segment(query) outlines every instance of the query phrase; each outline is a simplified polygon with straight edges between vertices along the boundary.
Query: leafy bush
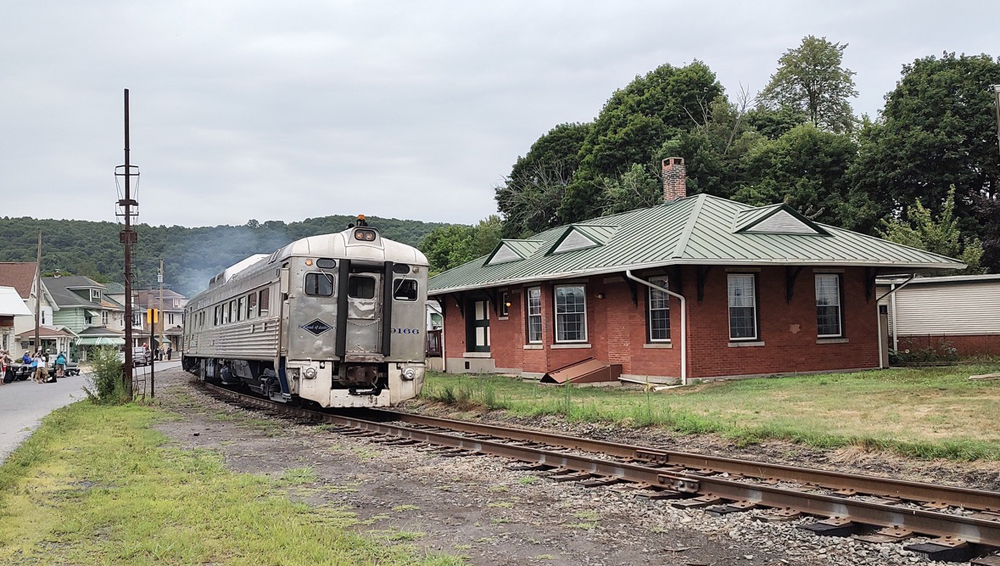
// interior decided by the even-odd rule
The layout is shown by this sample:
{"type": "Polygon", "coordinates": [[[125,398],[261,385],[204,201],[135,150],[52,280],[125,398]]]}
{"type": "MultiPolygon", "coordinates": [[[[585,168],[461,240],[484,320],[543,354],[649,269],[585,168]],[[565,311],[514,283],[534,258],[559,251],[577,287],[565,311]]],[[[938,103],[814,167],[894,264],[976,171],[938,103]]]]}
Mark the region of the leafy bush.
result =
{"type": "Polygon", "coordinates": [[[84,391],[92,402],[99,404],[123,404],[130,401],[123,378],[124,374],[121,361],[115,348],[107,347],[94,350],[91,355],[92,375],[88,377],[88,385],[84,387],[84,391]]]}
{"type": "MultiPolygon", "coordinates": [[[[926,364],[957,361],[959,357],[956,349],[951,343],[944,339],[940,339],[937,345],[931,345],[922,348],[912,347],[908,347],[895,351],[890,351],[890,364],[906,365],[926,364]]],[[[912,341],[907,341],[906,346],[912,346],[912,341]]]]}

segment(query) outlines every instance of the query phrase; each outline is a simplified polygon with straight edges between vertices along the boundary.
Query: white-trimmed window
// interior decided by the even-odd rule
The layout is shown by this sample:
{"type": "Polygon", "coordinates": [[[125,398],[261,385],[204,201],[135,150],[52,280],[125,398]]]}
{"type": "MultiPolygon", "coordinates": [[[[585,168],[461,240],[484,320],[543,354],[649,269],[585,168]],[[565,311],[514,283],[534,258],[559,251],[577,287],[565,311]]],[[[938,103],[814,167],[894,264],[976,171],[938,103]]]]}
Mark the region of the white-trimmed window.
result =
{"type": "Polygon", "coordinates": [[[508,291],[501,291],[500,294],[499,315],[499,318],[509,318],[509,307],[510,305],[508,291]]]}
{"type": "Polygon", "coordinates": [[[542,343],[542,325],[541,302],[541,287],[531,287],[526,290],[526,307],[527,341],[530,343],[542,343]]]}
{"type": "Polygon", "coordinates": [[[815,288],[817,312],[817,331],[818,337],[825,338],[839,337],[843,336],[842,323],[842,315],[840,289],[840,274],[815,274],[815,288]]]}
{"type": "Polygon", "coordinates": [[[556,333],[556,342],[585,342],[587,341],[585,285],[564,285],[555,287],[554,292],[556,333]]]}
{"type": "MultiPolygon", "coordinates": [[[[669,295],[653,288],[648,288],[647,321],[647,334],[650,342],[670,342],[670,316],[669,295]]],[[[652,284],[664,288],[668,288],[668,279],[664,277],[655,277],[648,280],[652,284]]]]}
{"type": "Polygon", "coordinates": [[[755,276],[751,274],[728,274],[728,293],[730,340],[753,340],[758,338],[757,330],[758,326],[755,290],[755,276]]]}
{"type": "Polygon", "coordinates": [[[109,315],[110,315],[109,311],[104,310],[106,311],[101,311],[102,324],[103,326],[107,326],[109,322],[109,315]]]}

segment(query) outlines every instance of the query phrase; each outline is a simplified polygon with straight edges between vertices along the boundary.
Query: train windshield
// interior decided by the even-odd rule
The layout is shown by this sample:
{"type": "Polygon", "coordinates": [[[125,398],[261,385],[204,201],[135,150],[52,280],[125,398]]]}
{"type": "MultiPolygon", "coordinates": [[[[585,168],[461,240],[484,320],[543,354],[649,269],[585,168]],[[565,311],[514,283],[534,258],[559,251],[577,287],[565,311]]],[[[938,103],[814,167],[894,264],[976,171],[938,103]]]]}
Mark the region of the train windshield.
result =
{"type": "Polygon", "coordinates": [[[333,277],[325,273],[309,273],[305,274],[304,289],[306,295],[315,296],[332,296],[333,292],[333,277]]]}
{"type": "Polygon", "coordinates": [[[374,278],[363,276],[352,276],[349,278],[348,293],[349,298],[362,299],[373,299],[375,296],[375,289],[376,283],[374,278]]]}
{"type": "Polygon", "coordinates": [[[393,298],[397,300],[408,301],[416,301],[418,297],[417,288],[417,281],[410,279],[396,279],[394,282],[393,298]]]}

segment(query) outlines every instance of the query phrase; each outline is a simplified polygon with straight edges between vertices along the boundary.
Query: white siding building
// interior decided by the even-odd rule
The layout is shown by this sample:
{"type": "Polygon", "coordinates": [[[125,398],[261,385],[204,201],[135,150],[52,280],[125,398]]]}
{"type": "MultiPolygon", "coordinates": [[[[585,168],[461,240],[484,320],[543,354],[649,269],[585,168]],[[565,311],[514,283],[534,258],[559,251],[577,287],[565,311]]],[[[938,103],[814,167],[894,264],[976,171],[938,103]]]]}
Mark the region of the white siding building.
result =
{"type": "Polygon", "coordinates": [[[936,347],[944,341],[957,349],[959,355],[973,355],[977,354],[1000,355],[1000,275],[964,275],[958,276],[916,278],[904,286],[906,279],[878,279],[878,293],[880,297],[895,287],[899,290],[880,300],[880,305],[885,305],[889,315],[888,325],[890,337],[890,347],[897,349],[936,347]]]}

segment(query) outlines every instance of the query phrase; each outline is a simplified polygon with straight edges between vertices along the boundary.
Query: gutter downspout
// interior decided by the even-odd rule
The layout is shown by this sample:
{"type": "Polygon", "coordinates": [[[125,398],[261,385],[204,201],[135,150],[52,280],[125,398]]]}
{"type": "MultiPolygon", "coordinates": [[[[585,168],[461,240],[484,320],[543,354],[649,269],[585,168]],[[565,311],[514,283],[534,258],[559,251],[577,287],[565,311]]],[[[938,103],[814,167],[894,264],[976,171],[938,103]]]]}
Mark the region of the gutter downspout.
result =
{"type": "Polygon", "coordinates": [[[680,349],[681,381],[682,385],[687,385],[687,362],[686,349],[687,336],[686,321],[687,315],[686,304],[686,300],[684,296],[636,277],[632,274],[631,270],[626,270],[625,273],[628,278],[652,289],[654,289],[676,298],[680,301],[681,309],[681,328],[680,349]]]}
{"type": "MultiPolygon", "coordinates": [[[[892,319],[893,350],[898,351],[898,333],[896,313],[896,297],[894,293],[890,297],[890,304],[889,309],[891,313],[892,319]]],[[[896,287],[895,283],[890,285],[890,290],[894,292],[896,287]]]]}
{"type": "Polygon", "coordinates": [[[446,330],[445,332],[446,321],[445,308],[446,310],[445,301],[448,299],[446,295],[439,303],[441,307],[442,315],[441,338],[442,362],[442,373],[447,373],[447,361],[445,339],[446,330]]]}
{"type": "MultiPolygon", "coordinates": [[[[909,278],[897,287],[893,282],[889,291],[876,299],[876,309],[878,313],[878,303],[887,296],[892,295],[891,300],[891,306],[893,322],[893,328],[894,350],[897,345],[896,340],[896,323],[895,300],[895,293],[913,281],[917,274],[911,274],[909,278]]],[[[884,363],[882,349],[881,323],[879,321],[877,325],[878,333],[878,341],[879,365],[880,369],[886,367],[884,363]]]]}

